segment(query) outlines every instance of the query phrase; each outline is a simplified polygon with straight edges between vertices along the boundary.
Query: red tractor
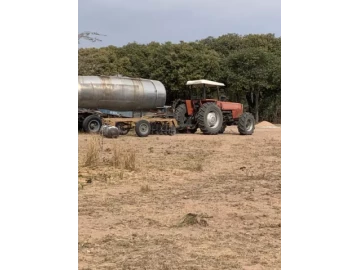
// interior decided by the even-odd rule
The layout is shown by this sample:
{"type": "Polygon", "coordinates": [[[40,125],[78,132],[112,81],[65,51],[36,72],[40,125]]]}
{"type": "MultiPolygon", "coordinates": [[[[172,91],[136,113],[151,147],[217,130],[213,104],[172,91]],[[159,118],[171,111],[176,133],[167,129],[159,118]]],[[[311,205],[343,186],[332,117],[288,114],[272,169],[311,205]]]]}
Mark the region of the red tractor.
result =
{"type": "Polygon", "coordinates": [[[185,84],[189,86],[188,98],[184,99],[178,99],[173,102],[174,115],[179,125],[178,130],[179,133],[195,133],[199,127],[204,134],[216,135],[225,132],[226,126],[237,125],[239,133],[242,135],[252,135],[255,128],[255,121],[253,115],[247,112],[243,112],[243,104],[224,101],[220,94],[219,86],[226,86],[222,83],[205,80],[197,80],[195,81],[189,81],[185,84]],[[206,98],[210,94],[211,98],[206,98]],[[215,87],[216,91],[212,91],[215,87]]]}

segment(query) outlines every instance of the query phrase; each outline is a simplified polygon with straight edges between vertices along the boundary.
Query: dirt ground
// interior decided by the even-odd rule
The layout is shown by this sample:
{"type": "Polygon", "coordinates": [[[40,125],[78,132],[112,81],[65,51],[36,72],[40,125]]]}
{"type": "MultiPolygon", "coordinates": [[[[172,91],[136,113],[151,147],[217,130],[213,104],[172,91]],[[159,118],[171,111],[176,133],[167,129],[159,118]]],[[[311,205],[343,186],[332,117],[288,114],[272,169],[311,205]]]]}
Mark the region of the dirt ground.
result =
{"type": "Polygon", "coordinates": [[[97,135],[79,134],[78,138],[79,148],[78,241],[79,269],[190,269],[249,269],[280,269],[281,265],[281,128],[263,129],[257,128],[252,136],[241,136],[236,131],[236,127],[228,127],[224,134],[215,136],[197,134],[152,135],[143,139],[131,134],[114,139],[106,139],[97,135]]]}

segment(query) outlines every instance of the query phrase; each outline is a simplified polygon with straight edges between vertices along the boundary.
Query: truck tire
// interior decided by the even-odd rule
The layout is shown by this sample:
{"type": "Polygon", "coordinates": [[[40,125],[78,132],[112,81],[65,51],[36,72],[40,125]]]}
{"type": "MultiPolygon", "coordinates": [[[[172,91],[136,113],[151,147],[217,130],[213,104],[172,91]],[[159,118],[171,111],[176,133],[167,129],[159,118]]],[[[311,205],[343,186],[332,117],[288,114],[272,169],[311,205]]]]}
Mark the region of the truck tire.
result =
{"type": "Polygon", "coordinates": [[[136,134],[140,137],[146,137],[150,134],[151,130],[151,126],[149,122],[148,121],[143,119],[143,120],[138,121],[135,126],[135,130],[136,134]]]}
{"type": "Polygon", "coordinates": [[[102,121],[100,117],[96,115],[88,115],[84,120],[82,126],[84,131],[90,133],[98,133],[100,130],[102,125],[102,121]]]}
{"type": "Polygon", "coordinates": [[[252,135],[254,131],[255,127],[255,121],[254,117],[251,113],[245,112],[247,113],[244,113],[240,116],[238,124],[238,130],[241,135],[252,135]]]}
{"type": "Polygon", "coordinates": [[[218,134],[222,127],[223,123],[223,115],[221,110],[216,104],[211,102],[212,103],[206,103],[201,106],[197,115],[197,122],[199,127],[204,134],[207,134],[214,135],[218,134]]]}

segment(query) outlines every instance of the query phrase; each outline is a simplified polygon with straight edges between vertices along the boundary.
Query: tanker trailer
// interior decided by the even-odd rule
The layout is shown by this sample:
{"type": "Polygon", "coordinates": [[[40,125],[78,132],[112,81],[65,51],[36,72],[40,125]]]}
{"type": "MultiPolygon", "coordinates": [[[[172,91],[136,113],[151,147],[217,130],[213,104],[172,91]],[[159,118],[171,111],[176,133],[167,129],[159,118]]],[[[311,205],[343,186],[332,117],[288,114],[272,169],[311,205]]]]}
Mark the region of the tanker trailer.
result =
{"type": "Polygon", "coordinates": [[[146,111],[165,106],[166,98],[166,91],[164,85],[159,81],[139,78],[135,78],[115,76],[78,76],[78,120],[79,128],[87,132],[99,132],[102,124],[102,117],[111,117],[111,115],[105,115],[102,111],[106,110],[119,111],[146,111]]]}

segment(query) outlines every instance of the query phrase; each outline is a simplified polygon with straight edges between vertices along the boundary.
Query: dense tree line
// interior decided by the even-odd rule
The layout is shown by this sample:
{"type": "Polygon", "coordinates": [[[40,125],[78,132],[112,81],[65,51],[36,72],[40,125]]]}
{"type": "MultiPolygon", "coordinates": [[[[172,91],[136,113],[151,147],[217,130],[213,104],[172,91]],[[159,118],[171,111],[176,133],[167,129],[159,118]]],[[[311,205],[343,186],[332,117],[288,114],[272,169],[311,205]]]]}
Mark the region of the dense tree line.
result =
{"type": "Polygon", "coordinates": [[[206,79],[218,81],[225,83],[226,94],[231,101],[244,103],[247,110],[253,113],[257,121],[265,120],[280,123],[281,115],[281,39],[271,34],[251,35],[242,36],[235,34],[228,34],[216,38],[210,37],[192,42],[181,42],[177,44],[167,42],[162,44],[155,42],[144,44],[130,43],[121,47],[110,46],[101,48],[78,49],[78,75],[112,75],[121,74],[125,76],[147,78],[161,81],[165,86],[168,92],[168,104],[186,89],[185,83],[189,80],[200,79],[206,79]]]}

